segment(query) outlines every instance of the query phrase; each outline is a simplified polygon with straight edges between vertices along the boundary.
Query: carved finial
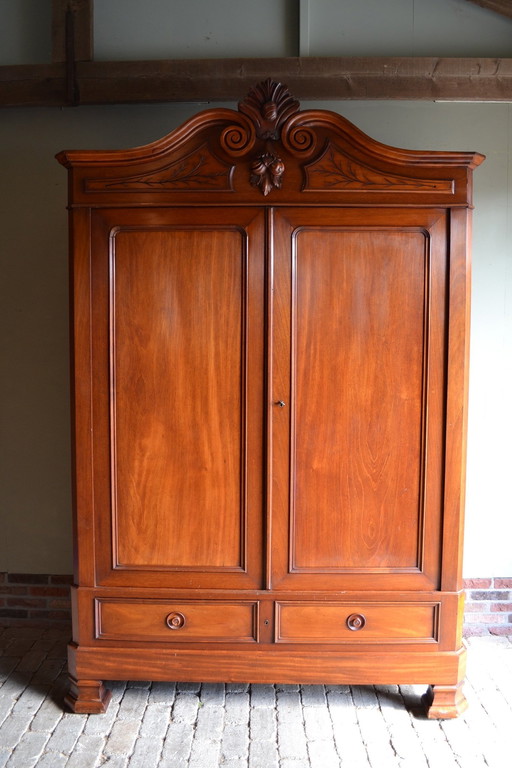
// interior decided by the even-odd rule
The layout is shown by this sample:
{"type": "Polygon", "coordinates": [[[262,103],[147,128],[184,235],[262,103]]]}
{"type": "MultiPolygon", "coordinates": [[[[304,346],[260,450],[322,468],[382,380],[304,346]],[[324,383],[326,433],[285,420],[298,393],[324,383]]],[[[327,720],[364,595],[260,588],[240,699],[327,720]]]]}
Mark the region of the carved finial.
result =
{"type": "Polygon", "coordinates": [[[285,85],[272,81],[270,78],[253,87],[244,100],[238,104],[239,111],[249,117],[255,125],[257,138],[264,140],[279,140],[281,127],[289,117],[299,111],[300,105],[298,101],[292,97],[285,85]]]}

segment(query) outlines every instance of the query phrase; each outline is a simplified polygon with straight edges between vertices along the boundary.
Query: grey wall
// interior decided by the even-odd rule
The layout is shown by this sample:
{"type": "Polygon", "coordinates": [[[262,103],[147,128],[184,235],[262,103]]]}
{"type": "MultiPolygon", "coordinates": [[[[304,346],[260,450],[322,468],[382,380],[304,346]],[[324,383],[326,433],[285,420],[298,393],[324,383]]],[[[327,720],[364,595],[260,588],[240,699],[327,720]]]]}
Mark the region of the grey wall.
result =
{"type": "MultiPolygon", "coordinates": [[[[68,366],[66,172],[53,158],[60,149],[128,147],[155,140],[207,105],[201,104],[85,107],[74,109],[15,108],[0,111],[0,257],[1,261],[0,306],[1,372],[0,389],[0,571],[66,573],[71,572],[70,492],[68,366]]],[[[512,465],[512,289],[512,104],[357,102],[303,103],[302,107],[323,107],[337,110],[378,140],[405,148],[475,150],[486,153],[487,161],[475,171],[474,262],[468,455],[467,519],[464,575],[512,575],[512,493],[509,477],[512,465]]],[[[312,0],[309,4],[309,41],[312,55],[340,54],[357,33],[347,34],[351,23],[363,42],[361,12],[375,12],[386,3],[392,23],[402,32],[405,13],[417,47],[421,37],[418,19],[426,6],[444,6],[446,25],[454,20],[480,30],[488,48],[493,46],[487,30],[503,30],[495,38],[497,48],[512,47],[511,24],[462,0],[365,0],[341,2],[312,0]]],[[[135,23],[128,6],[163,7],[162,0],[122,4],[125,14],[119,14],[119,0],[97,0],[97,24],[99,7],[110,8],[111,24],[133,31],[135,23]]],[[[266,3],[267,11],[275,13],[274,48],[281,46],[284,54],[292,43],[285,33],[290,3],[266,3]]],[[[225,22],[241,36],[242,20],[228,14],[229,0],[223,0],[225,22]]],[[[371,46],[374,53],[391,53],[384,38],[391,38],[391,27],[381,25],[383,50],[376,51],[377,39],[371,46]]],[[[247,10],[263,7],[262,0],[240,2],[247,10]]],[[[13,0],[0,0],[0,14],[12,7],[13,0]]],[[[184,12],[199,2],[173,3],[184,12]]],[[[213,38],[221,40],[220,25],[216,25],[213,38]]],[[[198,14],[198,29],[207,15],[198,14]]],[[[203,1],[206,11],[215,3],[203,1]]],[[[278,55],[264,48],[262,55],[278,55]]],[[[395,36],[395,48],[404,42],[395,36]]]]}

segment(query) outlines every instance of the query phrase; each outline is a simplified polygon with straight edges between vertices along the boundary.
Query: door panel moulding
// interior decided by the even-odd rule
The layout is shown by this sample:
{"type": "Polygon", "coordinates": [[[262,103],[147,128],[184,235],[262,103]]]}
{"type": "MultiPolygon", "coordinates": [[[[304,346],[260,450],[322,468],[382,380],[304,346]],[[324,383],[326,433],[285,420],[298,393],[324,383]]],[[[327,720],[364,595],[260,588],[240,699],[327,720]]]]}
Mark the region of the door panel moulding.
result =
{"type": "Polygon", "coordinates": [[[240,94],[248,90],[254,82],[269,77],[284,83],[302,100],[353,99],[484,101],[504,102],[512,101],[512,58],[493,59],[483,58],[323,57],[140,61],[120,62],[75,61],[71,68],[67,62],[44,65],[20,65],[0,67],[0,106],[52,106],[106,104],[204,101],[209,102],[238,100],[240,94]]]}

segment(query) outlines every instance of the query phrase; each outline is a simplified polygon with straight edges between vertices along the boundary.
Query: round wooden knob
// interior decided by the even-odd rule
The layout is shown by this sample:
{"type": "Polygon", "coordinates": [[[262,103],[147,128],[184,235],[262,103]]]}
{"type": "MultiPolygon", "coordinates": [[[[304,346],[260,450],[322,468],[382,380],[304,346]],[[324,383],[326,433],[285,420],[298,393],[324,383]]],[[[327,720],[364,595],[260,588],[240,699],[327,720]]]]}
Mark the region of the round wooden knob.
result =
{"type": "Polygon", "coordinates": [[[347,626],[350,630],[355,631],[363,629],[366,623],[366,619],[364,615],[360,614],[352,614],[346,619],[347,626]]]}
{"type": "Polygon", "coordinates": [[[170,630],[175,630],[180,629],[185,626],[186,621],[185,617],[182,613],[178,612],[171,612],[166,618],[166,623],[170,630]]]}

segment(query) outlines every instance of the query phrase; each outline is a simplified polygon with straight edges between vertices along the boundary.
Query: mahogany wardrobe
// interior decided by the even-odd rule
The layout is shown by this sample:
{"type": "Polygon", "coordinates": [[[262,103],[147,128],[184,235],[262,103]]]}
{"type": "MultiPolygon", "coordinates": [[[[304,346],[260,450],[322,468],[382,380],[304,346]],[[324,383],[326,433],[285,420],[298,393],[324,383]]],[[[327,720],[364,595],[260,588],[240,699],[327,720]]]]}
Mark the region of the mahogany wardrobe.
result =
{"type": "Polygon", "coordinates": [[[61,152],[57,158],[68,169],[71,241],[75,510],[75,576],[67,703],[75,712],[105,712],[110,697],[104,679],[278,683],[425,684],[429,717],[452,718],[465,709],[461,579],[469,309],[469,253],[472,171],[484,158],[473,152],[410,151],[379,144],[333,111],[303,110],[284,85],[268,80],[255,86],[236,109],[208,109],[156,142],[130,150],[61,152]]]}

